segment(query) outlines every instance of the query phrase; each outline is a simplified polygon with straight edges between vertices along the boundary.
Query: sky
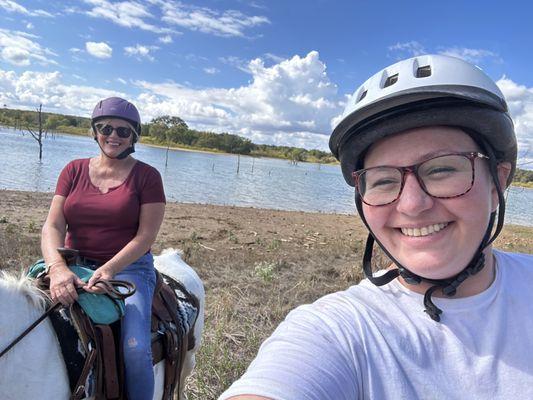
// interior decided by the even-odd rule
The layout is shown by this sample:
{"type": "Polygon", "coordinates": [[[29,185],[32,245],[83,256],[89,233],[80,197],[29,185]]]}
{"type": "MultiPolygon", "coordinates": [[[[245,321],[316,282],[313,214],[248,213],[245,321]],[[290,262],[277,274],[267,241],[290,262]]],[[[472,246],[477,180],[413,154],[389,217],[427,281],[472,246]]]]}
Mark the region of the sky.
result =
{"type": "Polygon", "coordinates": [[[44,111],[89,116],[97,100],[114,95],[126,98],[138,106],[144,123],[164,114],[179,116],[193,129],[239,134],[255,142],[326,150],[331,129],[342,113],[347,99],[361,83],[384,67],[402,59],[426,53],[454,55],[476,64],[495,80],[507,99],[517,132],[521,167],[533,169],[533,23],[533,3],[514,1],[458,1],[266,0],[227,0],[193,1],[158,0],[136,1],[88,0],[72,1],[39,0],[0,0],[0,107],[35,109],[42,102],[44,111]]]}

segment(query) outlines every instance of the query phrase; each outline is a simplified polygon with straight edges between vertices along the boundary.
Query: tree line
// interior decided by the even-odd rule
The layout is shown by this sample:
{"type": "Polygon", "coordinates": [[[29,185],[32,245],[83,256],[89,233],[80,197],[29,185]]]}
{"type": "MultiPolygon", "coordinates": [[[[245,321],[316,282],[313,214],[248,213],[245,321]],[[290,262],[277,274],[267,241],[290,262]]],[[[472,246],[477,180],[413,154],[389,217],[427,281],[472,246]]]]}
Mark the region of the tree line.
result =
{"type": "MultiPolygon", "coordinates": [[[[165,115],[153,119],[148,123],[142,125],[141,141],[146,143],[172,147],[175,146],[193,149],[218,151],[227,153],[287,159],[293,162],[308,162],[331,163],[337,162],[331,153],[319,150],[310,150],[293,147],[256,144],[248,139],[238,135],[229,133],[217,133],[192,129],[188,127],[187,123],[178,117],[165,115]]],[[[82,117],[42,112],[42,125],[47,132],[60,132],[85,135],[91,130],[90,119],[82,117]]],[[[0,110],[0,125],[11,127],[24,130],[38,128],[38,111],[9,109],[5,107],[0,110]]]]}
{"type": "Polygon", "coordinates": [[[525,184],[528,186],[533,186],[533,171],[531,170],[526,170],[517,168],[513,179],[513,182],[518,183],[525,184]]]}
{"type": "MultiPolygon", "coordinates": [[[[165,115],[153,119],[148,123],[142,125],[142,141],[151,144],[166,146],[176,146],[197,149],[212,150],[235,154],[269,157],[287,159],[293,162],[305,162],[336,163],[335,159],[331,153],[318,150],[309,150],[295,147],[260,144],[255,144],[248,139],[234,134],[226,133],[215,133],[190,129],[185,121],[178,117],[165,115]]],[[[91,128],[90,119],[83,117],[35,111],[11,109],[4,107],[0,112],[0,125],[28,131],[44,128],[45,132],[60,132],[84,135],[88,134],[91,128]],[[39,125],[39,113],[41,120],[41,125],[39,125]]],[[[533,171],[517,168],[513,182],[527,186],[533,186],[533,171]]]]}

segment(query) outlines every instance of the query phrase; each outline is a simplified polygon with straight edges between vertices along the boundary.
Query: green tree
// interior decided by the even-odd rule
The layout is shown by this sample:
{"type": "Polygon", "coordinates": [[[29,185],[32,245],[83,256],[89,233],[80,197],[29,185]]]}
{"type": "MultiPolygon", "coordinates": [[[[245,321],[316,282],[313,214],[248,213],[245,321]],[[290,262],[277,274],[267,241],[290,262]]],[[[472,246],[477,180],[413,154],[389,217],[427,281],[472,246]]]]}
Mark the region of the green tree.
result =
{"type": "Polygon", "coordinates": [[[167,128],[162,124],[151,124],[149,130],[150,136],[162,141],[167,140],[167,135],[166,135],[168,128],[167,128]]]}
{"type": "Polygon", "coordinates": [[[175,116],[163,115],[152,119],[151,124],[156,124],[161,125],[167,128],[168,129],[172,128],[177,127],[184,129],[188,129],[189,128],[187,124],[180,118],[175,116]]]}
{"type": "Polygon", "coordinates": [[[45,126],[46,129],[56,129],[60,126],[68,126],[70,125],[69,120],[60,115],[54,114],[50,115],[46,118],[45,126]]]}

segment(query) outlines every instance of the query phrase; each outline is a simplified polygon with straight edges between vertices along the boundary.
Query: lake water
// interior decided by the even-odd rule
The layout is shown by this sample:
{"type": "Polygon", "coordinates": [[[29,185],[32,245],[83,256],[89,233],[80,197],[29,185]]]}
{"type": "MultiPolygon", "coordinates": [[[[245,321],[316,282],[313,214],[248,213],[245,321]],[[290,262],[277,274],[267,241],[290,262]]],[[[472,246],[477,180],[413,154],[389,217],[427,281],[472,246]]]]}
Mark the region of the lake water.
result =
{"type": "MultiPolygon", "coordinates": [[[[168,166],[164,166],[166,150],[137,144],[135,157],[156,167],[162,175],[168,200],[182,202],[244,206],[275,209],[351,214],[355,213],[353,189],[345,184],[339,166],[302,163],[294,165],[285,160],[173,150],[169,151],[168,166]]],[[[57,178],[64,165],[72,159],[90,157],[98,154],[98,147],[92,138],[67,135],[55,135],[44,140],[42,163],[38,159],[38,144],[29,134],[2,128],[0,132],[0,189],[4,189],[49,192],[54,191],[57,178]]],[[[511,188],[507,195],[508,201],[506,223],[533,226],[533,189],[511,188]]]]}

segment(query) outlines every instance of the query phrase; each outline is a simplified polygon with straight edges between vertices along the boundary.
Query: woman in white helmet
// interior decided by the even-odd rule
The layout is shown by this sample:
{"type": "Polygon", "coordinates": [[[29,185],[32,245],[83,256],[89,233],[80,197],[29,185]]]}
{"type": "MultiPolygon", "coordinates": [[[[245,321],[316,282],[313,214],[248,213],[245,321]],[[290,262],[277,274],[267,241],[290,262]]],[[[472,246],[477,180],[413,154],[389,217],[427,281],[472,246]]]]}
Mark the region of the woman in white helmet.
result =
{"type": "Polygon", "coordinates": [[[453,57],[429,55],[401,61],[375,74],[356,90],[330,140],[330,149],[340,161],[345,181],[355,188],[357,210],[369,233],[362,265],[367,279],[345,291],[332,294],[292,311],[262,347],[246,373],[223,394],[219,399],[330,400],[377,399],[488,399],[533,398],[533,319],[530,315],[533,298],[533,256],[493,250],[491,244],[502,228],[505,208],[503,190],[510,184],[516,165],[517,144],[513,126],[504,97],[493,81],[475,66],[453,57]],[[375,241],[392,262],[382,271],[373,273],[372,252],[375,241]]]}

